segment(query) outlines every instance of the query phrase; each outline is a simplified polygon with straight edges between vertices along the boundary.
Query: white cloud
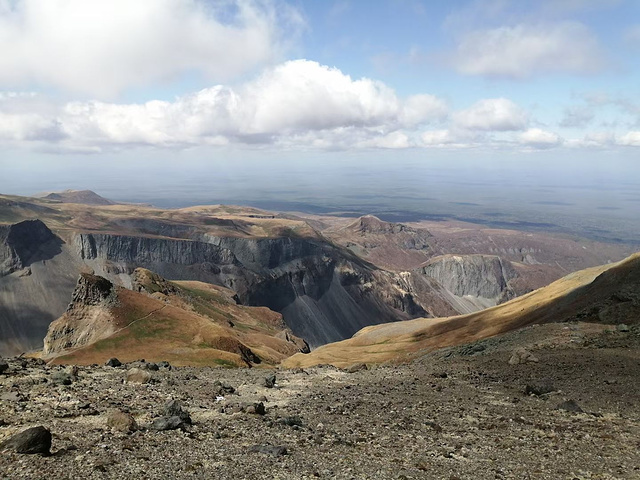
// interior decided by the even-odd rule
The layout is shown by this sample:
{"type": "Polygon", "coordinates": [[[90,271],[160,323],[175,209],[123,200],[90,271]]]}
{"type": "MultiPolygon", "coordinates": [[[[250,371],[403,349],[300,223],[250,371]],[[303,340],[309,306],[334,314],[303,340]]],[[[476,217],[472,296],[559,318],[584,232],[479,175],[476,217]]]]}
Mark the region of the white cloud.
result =
{"type": "Polygon", "coordinates": [[[618,139],[618,145],[629,146],[640,147],[640,131],[630,131],[618,139]]]}
{"type": "Polygon", "coordinates": [[[503,26],[495,29],[479,30],[468,33],[462,37],[453,55],[452,64],[461,73],[471,75],[481,75],[522,79],[538,74],[563,72],[580,74],[598,72],[604,63],[603,55],[596,39],[585,25],[577,22],[562,22],[553,24],[503,26]]]}
{"type": "Polygon", "coordinates": [[[478,145],[482,139],[477,135],[469,131],[454,129],[441,129],[437,130],[431,130],[423,132],[420,138],[421,138],[422,144],[427,147],[448,148],[468,148],[478,145]]]}
{"type": "Polygon", "coordinates": [[[566,146],[574,148],[582,148],[599,149],[613,147],[616,143],[616,136],[611,132],[590,132],[585,134],[582,139],[567,139],[564,143],[566,146]]]}
{"type": "Polygon", "coordinates": [[[120,0],[98,1],[76,0],[0,0],[0,85],[36,84],[99,97],[112,97],[128,88],[145,86],[158,82],[173,80],[184,74],[200,74],[217,81],[229,79],[272,61],[278,57],[283,47],[281,28],[283,24],[300,26],[301,19],[292,8],[266,0],[235,0],[213,3],[195,0],[120,0]]]}
{"type": "MultiPolygon", "coordinates": [[[[441,121],[447,115],[447,106],[443,101],[430,95],[416,95],[402,101],[386,84],[365,78],[355,80],[336,69],[305,60],[295,60],[268,69],[256,79],[237,87],[219,85],[179,98],[172,102],[155,100],[140,104],[121,104],[95,101],[68,103],[47,117],[65,138],[63,142],[72,146],[148,145],[161,146],[216,145],[230,143],[287,145],[296,139],[306,145],[325,146],[363,146],[389,148],[405,148],[413,144],[402,130],[441,121]]],[[[11,137],[49,140],[39,128],[35,136],[27,137],[25,133],[11,137]]],[[[34,118],[23,124],[36,123],[34,118]]],[[[4,111],[0,102],[0,113],[4,111]]]]}
{"type": "Polygon", "coordinates": [[[542,149],[556,147],[563,143],[563,141],[561,137],[554,133],[537,128],[531,128],[519,135],[519,142],[523,145],[538,149],[542,149]]]}
{"type": "Polygon", "coordinates": [[[527,113],[515,103],[505,98],[482,99],[469,108],[455,113],[453,117],[454,124],[459,127],[472,130],[489,131],[508,131],[521,130],[526,127],[528,120],[527,113]]]}

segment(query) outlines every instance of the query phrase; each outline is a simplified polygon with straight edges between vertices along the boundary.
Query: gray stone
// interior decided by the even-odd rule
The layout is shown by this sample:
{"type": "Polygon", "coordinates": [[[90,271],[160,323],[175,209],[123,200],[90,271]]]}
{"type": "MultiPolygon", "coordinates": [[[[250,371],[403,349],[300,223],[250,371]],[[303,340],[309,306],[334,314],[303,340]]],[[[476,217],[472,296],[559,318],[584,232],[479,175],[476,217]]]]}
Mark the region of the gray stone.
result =
{"type": "Polygon", "coordinates": [[[184,421],[180,417],[176,416],[164,416],[158,418],[153,421],[149,427],[152,430],[161,431],[181,429],[184,429],[186,425],[184,421]]]}
{"type": "Polygon", "coordinates": [[[151,382],[152,378],[151,372],[137,368],[133,368],[128,370],[126,375],[126,379],[127,383],[139,383],[143,384],[151,382]]]}
{"type": "Polygon", "coordinates": [[[578,403],[571,399],[570,399],[559,404],[556,408],[560,410],[563,410],[576,413],[582,413],[583,409],[578,405],[578,403]]]}
{"type": "Polygon", "coordinates": [[[550,382],[545,380],[537,383],[531,384],[526,385],[525,390],[525,394],[530,395],[534,395],[539,396],[547,394],[553,392],[557,390],[550,382]]]}
{"type": "Polygon", "coordinates": [[[276,384],[276,377],[275,373],[273,373],[264,378],[264,384],[266,388],[273,388],[276,384]]]}
{"type": "Polygon", "coordinates": [[[298,416],[290,416],[288,417],[284,417],[277,420],[277,424],[278,423],[289,426],[295,426],[302,427],[303,425],[302,419],[298,416]]]}
{"type": "Polygon", "coordinates": [[[164,407],[163,411],[164,417],[179,417],[184,423],[189,425],[193,423],[189,413],[183,409],[181,402],[178,400],[172,399],[167,402],[164,407]]]}
{"type": "Polygon", "coordinates": [[[617,331],[620,332],[625,333],[630,331],[630,329],[628,325],[624,324],[618,324],[616,327],[617,331]]]}
{"type": "Polygon", "coordinates": [[[258,402],[248,406],[245,408],[245,412],[247,413],[261,415],[265,415],[266,411],[264,404],[262,402],[258,402]]]}
{"type": "Polygon", "coordinates": [[[285,446],[262,445],[253,445],[249,450],[250,452],[255,453],[260,453],[268,455],[277,456],[287,455],[287,450],[285,446]]]}
{"type": "Polygon", "coordinates": [[[52,374],[49,378],[52,383],[56,385],[71,385],[73,381],[71,375],[63,371],[59,371],[52,374]]]}
{"type": "Polygon", "coordinates": [[[12,450],[18,453],[25,454],[41,454],[48,455],[50,452],[52,437],[50,430],[42,426],[36,426],[28,429],[14,435],[0,444],[0,450],[12,450]]]}

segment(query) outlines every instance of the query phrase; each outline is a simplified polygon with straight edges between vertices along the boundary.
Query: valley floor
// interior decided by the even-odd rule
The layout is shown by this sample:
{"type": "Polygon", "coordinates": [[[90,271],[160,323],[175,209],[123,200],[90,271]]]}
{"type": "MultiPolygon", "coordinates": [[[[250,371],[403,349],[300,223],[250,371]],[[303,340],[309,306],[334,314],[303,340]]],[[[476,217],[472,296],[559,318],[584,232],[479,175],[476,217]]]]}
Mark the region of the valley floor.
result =
{"type": "Polygon", "coordinates": [[[9,360],[10,369],[0,376],[0,440],[28,427],[44,424],[53,433],[52,455],[47,457],[6,452],[0,455],[0,478],[205,478],[300,479],[304,478],[351,479],[640,479],[640,328],[633,326],[628,332],[604,331],[586,324],[534,326],[496,338],[428,354],[410,364],[377,366],[351,373],[328,366],[299,370],[277,370],[277,388],[265,388],[264,379],[272,371],[261,369],[163,368],[153,372],[152,384],[124,383],[127,367],[82,367],[71,385],[56,385],[54,379],[62,367],[37,365],[36,361],[9,360]],[[170,399],[179,399],[194,421],[183,430],[157,431],[145,429],[170,399]],[[106,417],[113,408],[132,413],[141,429],[125,434],[106,427],[106,417]],[[510,352],[521,345],[531,349],[540,362],[509,365],[510,352]],[[266,415],[241,412],[242,405],[263,401],[266,415]],[[524,394],[526,387],[550,386],[553,392],[542,395],[524,394]],[[217,379],[235,387],[236,393],[219,395],[217,379]],[[565,400],[574,400],[583,412],[557,409],[565,400]],[[253,452],[254,446],[284,446],[287,451],[253,452]]]}

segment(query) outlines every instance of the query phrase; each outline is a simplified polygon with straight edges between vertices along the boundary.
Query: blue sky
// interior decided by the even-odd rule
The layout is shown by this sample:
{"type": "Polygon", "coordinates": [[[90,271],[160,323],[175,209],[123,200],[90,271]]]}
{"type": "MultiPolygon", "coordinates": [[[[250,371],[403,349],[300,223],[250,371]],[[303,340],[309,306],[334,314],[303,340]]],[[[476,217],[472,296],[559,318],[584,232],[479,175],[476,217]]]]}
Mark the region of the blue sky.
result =
{"type": "Polygon", "coordinates": [[[0,168],[33,172],[45,165],[65,165],[72,158],[107,159],[117,165],[160,156],[206,163],[225,158],[281,158],[362,157],[362,152],[397,162],[403,155],[453,158],[448,152],[480,161],[543,154],[546,159],[579,156],[588,150],[590,158],[634,160],[640,151],[640,8],[638,0],[460,0],[456,1],[380,0],[376,1],[228,0],[223,1],[129,0],[0,0],[0,143],[5,151],[0,168]]]}

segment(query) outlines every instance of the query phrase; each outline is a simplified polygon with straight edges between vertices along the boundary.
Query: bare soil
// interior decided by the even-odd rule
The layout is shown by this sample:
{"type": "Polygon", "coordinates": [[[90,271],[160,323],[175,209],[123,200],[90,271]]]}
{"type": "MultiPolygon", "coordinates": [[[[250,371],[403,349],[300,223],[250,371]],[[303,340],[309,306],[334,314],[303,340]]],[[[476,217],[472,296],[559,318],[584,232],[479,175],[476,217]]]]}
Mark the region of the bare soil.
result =
{"type": "Polygon", "coordinates": [[[535,326],[473,344],[436,351],[409,364],[375,366],[353,373],[325,365],[304,370],[276,370],[277,388],[266,388],[264,378],[274,370],[258,369],[172,368],[153,371],[154,382],[146,384],[123,383],[127,367],[80,367],[77,379],[70,385],[56,385],[52,379],[64,367],[36,365],[34,361],[9,360],[10,368],[0,379],[0,419],[7,423],[0,428],[0,441],[30,426],[43,425],[53,433],[52,455],[47,457],[7,452],[0,454],[0,478],[205,478],[300,479],[305,478],[352,479],[640,479],[640,329],[634,325],[628,332],[605,330],[587,323],[535,326]],[[156,431],[145,429],[171,398],[180,400],[194,422],[184,430],[156,431]],[[107,413],[114,409],[132,413],[141,429],[128,434],[111,430],[106,423],[107,413]],[[514,348],[527,347],[540,361],[512,366],[508,362],[514,348]],[[266,408],[265,416],[240,411],[239,406],[262,401],[266,408]],[[547,384],[553,391],[544,395],[525,394],[526,387],[547,384]],[[216,379],[236,387],[236,393],[219,395],[216,379]],[[577,403],[582,412],[565,411],[556,407],[569,399],[577,403]],[[281,446],[287,449],[261,453],[264,446],[281,446]]]}

